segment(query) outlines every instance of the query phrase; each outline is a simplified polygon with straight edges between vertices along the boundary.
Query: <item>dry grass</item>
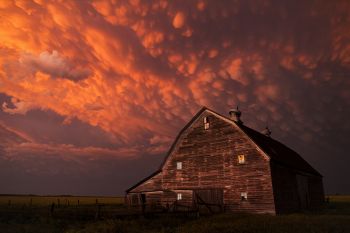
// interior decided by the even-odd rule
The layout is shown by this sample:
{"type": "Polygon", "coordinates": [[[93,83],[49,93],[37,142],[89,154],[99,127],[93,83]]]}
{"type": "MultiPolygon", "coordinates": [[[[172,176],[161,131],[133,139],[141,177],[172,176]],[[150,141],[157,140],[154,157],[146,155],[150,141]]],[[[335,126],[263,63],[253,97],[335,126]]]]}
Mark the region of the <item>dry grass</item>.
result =
{"type": "Polygon", "coordinates": [[[204,216],[197,218],[188,218],[163,214],[150,216],[116,217],[116,213],[121,213],[129,211],[120,204],[123,199],[119,198],[83,197],[25,197],[11,197],[14,202],[10,207],[5,199],[10,197],[0,197],[2,205],[0,205],[0,232],[5,233],[21,232],[34,233],[48,233],[52,232],[56,233],[92,233],[99,232],[109,233],[162,232],[187,233],[191,232],[200,233],[213,233],[217,232],[224,233],[232,232],[245,233],[318,233],[345,233],[350,232],[350,196],[330,196],[330,203],[326,204],[324,209],[318,212],[301,213],[289,215],[276,216],[264,215],[232,214],[223,214],[211,216],[204,216]],[[55,210],[54,217],[50,216],[50,204],[58,198],[63,203],[66,199],[74,203],[79,199],[81,204],[79,206],[75,205],[63,205],[55,210]],[[98,209],[98,205],[94,205],[97,198],[99,202],[104,204],[101,211],[103,212],[102,219],[95,221],[95,215],[98,209]],[[28,205],[29,198],[32,198],[32,206],[28,205]]]}
{"type": "Polygon", "coordinates": [[[350,203],[350,195],[330,195],[326,197],[326,198],[328,197],[331,203],[332,202],[337,202],[350,203]]]}
{"type": "Polygon", "coordinates": [[[77,205],[79,201],[79,205],[91,205],[96,204],[96,199],[99,204],[124,204],[124,197],[100,197],[78,196],[24,196],[20,195],[18,196],[0,196],[0,205],[6,205],[10,204],[13,205],[27,205],[44,206],[51,205],[52,203],[63,205],[77,205]]]}

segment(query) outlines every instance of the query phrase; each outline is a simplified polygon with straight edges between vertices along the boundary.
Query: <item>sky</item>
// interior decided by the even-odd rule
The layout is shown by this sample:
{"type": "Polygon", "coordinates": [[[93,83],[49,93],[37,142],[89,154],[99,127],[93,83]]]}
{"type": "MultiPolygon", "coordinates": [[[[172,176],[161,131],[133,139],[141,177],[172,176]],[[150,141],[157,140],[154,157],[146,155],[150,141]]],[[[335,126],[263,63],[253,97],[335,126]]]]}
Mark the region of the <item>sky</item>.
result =
{"type": "Polygon", "coordinates": [[[244,124],[261,132],[267,124],[273,137],[295,150],[323,175],[326,193],[350,193],[349,144],[350,136],[350,1],[227,0],[207,0],[143,1],[139,0],[73,1],[28,0],[18,1],[2,0],[0,4],[0,193],[33,194],[122,195],[126,189],[157,169],[178,132],[203,105],[226,116],[230,108],[240,107],[244,124]]]}

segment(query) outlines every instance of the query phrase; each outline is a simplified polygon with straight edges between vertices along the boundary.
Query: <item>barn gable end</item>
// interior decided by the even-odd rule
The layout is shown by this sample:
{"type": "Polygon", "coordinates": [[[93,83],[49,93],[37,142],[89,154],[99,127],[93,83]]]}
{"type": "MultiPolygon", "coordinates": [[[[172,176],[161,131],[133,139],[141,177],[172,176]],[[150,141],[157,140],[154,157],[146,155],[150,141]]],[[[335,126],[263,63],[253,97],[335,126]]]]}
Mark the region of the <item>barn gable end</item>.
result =
{"type": "Polygon", "coordinates": [[[232,121],[221,116],[210,110],[205,109],[192,123],[183,133],[170,154],[166,160],[162,169],[162,188],[171,190],[182,189],[194,190],[194,192],[199,192],[199,190],[207,190],[208,195],[214,195],[222,190],[222,200],[211,200],[218,203],[225,202],[225,208],[238,211],[256,212],[275,213],[274,205],[269,159],[253,141],[243,133],[238,126],[232,121]],[[245,156],[245,164],[239,164],[238,158],[239,154],[245,156]],[[209,128],[205,129],[204,122],[206,117],[209,123],[209,128]],[[182,162],[182,169],[177,169],[177,162],[182,162]],[[247,199],[243,201],[241,195],[247,193],[247,199]]]}

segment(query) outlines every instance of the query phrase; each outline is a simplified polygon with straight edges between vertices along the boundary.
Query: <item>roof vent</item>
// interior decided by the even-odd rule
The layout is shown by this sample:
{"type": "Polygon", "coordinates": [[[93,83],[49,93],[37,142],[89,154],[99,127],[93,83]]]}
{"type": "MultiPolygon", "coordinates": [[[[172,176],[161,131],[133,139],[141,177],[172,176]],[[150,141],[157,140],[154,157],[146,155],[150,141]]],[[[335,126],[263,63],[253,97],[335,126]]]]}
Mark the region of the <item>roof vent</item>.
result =
{"type": "Polygon", "coordinates": [[[231,109],[229,112],[230,118],[234,121],[239,124],[243,124],[243,123],[240,119],[241,115],[241,111],[237,108],[239,107],[237,105],[236,109],[231,109]]]}
{"type": "Polygon", "coordinates": [[[266,127],[263,131],[262,133],[266,136],[269,137],[271,136],[271,132],[268,127],[267,125],[266,127]]]}

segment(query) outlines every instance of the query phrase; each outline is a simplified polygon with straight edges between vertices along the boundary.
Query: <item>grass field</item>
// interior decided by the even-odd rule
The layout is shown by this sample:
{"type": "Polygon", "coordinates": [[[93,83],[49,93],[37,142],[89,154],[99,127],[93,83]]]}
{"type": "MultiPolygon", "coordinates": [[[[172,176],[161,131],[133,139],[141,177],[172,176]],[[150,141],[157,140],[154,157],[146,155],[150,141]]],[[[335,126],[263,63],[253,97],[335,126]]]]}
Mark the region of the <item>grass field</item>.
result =
{"type": "Polygon", "coordinates": [[[219,233],[231,232],[248,233],[252,232],[273,233],[334,233],[350,233],[350,196],[330,196],[330,200],[321,211],[278,216],[238,214],[221,214],[210,216],[191,217],[177,216],[169,214],[139,216],[119,215],[130,211],[122,205],[123,198],[54,196],[43,197],[31,196],[0,196],[0,233],[22,232],[29,233],[57,233],[71,233],[75,232],[84,233],[99,232],[103,233],[116,232],[120,233],[149,232],[174,232],[178,233],[197,232],[219,233]],[[55,210],[51,213],[52,203],[55,203],[55,210]],[[95,218],[98,212],[102,216],[95,218]]]}
{"type": "Polygon", "coordinates": [[[78,196],[24,196],[20,195],[16,196],[1,195],[0,198],[0,205],[25,205],[44,206],[51,205],[53,202],[57,205],[92,205],[97,203],[102,204],[121,204],[125,201],[123,197],[100,197],[78,196]]]}

